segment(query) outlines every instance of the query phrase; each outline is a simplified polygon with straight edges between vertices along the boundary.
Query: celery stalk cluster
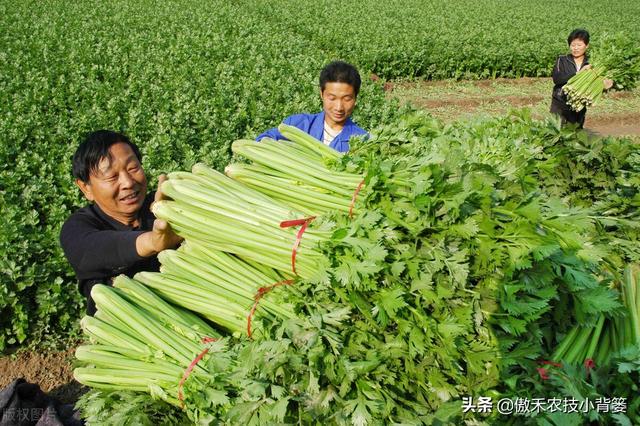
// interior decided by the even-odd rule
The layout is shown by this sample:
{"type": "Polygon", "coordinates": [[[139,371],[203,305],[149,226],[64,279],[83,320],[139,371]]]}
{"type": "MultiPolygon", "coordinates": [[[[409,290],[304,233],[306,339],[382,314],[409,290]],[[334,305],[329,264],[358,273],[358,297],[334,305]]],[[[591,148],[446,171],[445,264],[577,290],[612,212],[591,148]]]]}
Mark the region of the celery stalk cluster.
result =
{"type": "Polygon", "coordinates": [[[591,68],[579,72],[574,75],[563,88],[563,92],[567,95],[567,102],[573,110],[578,112],[598,101],[602,96],[604,89],[604,79],[606,74],[606,70],[599,68],[591,68]]]}
{"type": "Polygon", "coordinates": [[[610,317],[600,316],[594,327],[584,327],[576,326],[569,332],[556,349],[552,357],[554,361],[563,360],[571,364],[582,363],[591,358],[598,366],[606,363],[612,353],[617,353],[623,349],[640,345],[640,266],[632,264],[625,267],[624,276],[620,284],[621,299],[624,307],[620,315],[610,317]]]}
{"type": "MultiPolygon", "coordinates": [[[[284,221],[302,219],[308,216],[274,200],[202,164],[195,164],[192,173],[179,172],[171,173],[159,189],[171,200],[163,200],[154,204],[153,211],[157,217],[168,221],[177,234],[206,248],[234,254],[246,259],[286,273],[292,273],[291,254],[297,231],[296,227],[284,228],[279,225],[284,221]]],[[[315,246],[330,237],[330,231],[321,227],[309,227],[299,245],[295,268],[298,276],[307,279],[312,278],[322,257],[315,246]]]]}
{"type": "MultiPolygon", "coordinates": [[[[76,358],[87,366],[74,369],[74,379],[85,385],[102,389],[121,389],[148,392],[176,406],[180,406],[179,385],[186,368],[203,349],[202,340],[220,338],[219,333],[207,323],[191,312],[171,305],[141,283],[121,275],[114,280],[114,287],[98,284],[91,291],[97,307],[95,317],[87,316],[80,321],[83,331],[89,338],[90,344],[76,348],[76,358]]],[[[189,379],[198,381],[207,371],[200,365],[195,365],[189,379]]]]}

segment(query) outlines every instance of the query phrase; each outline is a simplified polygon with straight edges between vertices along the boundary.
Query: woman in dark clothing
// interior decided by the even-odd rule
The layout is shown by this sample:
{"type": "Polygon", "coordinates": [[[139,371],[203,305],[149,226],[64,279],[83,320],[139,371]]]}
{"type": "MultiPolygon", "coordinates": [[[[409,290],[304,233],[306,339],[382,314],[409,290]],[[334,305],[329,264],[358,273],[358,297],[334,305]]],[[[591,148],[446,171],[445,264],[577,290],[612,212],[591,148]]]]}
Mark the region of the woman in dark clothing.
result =
{"type": "MultiPolygon", "coordinates": [[[[586,53],[589,43],[589,33],[583,29],[577,29],[571,32],[567,40],[570,50],[570,54],[560,56],[557,60],[552,73],[554,85],[550,112],[560,115],[563,124],[570,123],[578,124],[579,129],[583,127],[586,115],[586,107],[576,113],[567,103],[567,97],[562,90],[563,86],[578,72],[591,68],[586,53]]],[[[611,88],[613,82],[609,79],[604,79],[604,85],[605,89],[611,88]]]]}

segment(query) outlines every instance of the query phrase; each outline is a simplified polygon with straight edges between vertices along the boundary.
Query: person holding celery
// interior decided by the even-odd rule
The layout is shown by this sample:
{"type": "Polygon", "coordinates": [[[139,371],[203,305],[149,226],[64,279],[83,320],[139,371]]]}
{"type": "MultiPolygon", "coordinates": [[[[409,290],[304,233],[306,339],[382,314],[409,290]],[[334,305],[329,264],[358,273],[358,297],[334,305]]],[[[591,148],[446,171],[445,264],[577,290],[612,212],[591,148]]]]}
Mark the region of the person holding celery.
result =
{"type": "MultiPolygon", "coordinates": [[[[91,296],[91,288],[100,283],[109,285],[117,275],[124,274],[130,277],[141,271],[158,271],[160,266],[156,256],[163,249],[176,247],[182,239],[175,234],[167,222],[155,218],[151,210],[151,203],[162,198],[160,191],[147,193],[147,179],[141,163],[142,156],[137,146],[125,135],[108,130],[99,130],[89,134],[76,150],[73,159],[72,172],[77,186],[91,204],[76,211],[63,224],[60,235],[60,242],[66,257],[75,271],[80,291],[87,299],[87,315],[94,315],[96,308],[91,296]]],[[[164,176],[160,176],[159,182],[164,181],[164,176]]]]}
{"type": "MultiPolygon", "coordinates": [[[[349,148],[349,139],[353,136],[369,135],[368,133],[353,122],[350,117],[355,107],[362,80],[357,70],[353,65],[340,61],[334,61],[325,66],[321,72],[319,80],[320,86],[320,95],[323,107],[321,112],[314,114],[303,113],[290,116],[285,119],[284,123],[298,128],[339,152],[347,152],[349,148]]],[[[270,138],[276,140],[286,139],[276,128],[272,128],[259,135],[255,140],[259,141],[264,138],[270,138]]]]}
{"type": "MultiPolygon", "coordinates": [[[[552,76],[554,85],[550,112],[560,116],[563,124],[577,124],[578,128],[583,128],[586,116],[586,107],[579,111],[574,111],[567,101],[567,95],[563,92],[563,88],[571,78],[579,72],[586,70],[591,68],[587,54],[590,38],[588,31],[581,29],[575,29],[569,35],[567,40],[570,50],[569,54],[559,56],[553,68],[552,76]]],[[[613,81],[609,79],[604,79],[604,88],[609,90],[613,85],[613,81]]]]}

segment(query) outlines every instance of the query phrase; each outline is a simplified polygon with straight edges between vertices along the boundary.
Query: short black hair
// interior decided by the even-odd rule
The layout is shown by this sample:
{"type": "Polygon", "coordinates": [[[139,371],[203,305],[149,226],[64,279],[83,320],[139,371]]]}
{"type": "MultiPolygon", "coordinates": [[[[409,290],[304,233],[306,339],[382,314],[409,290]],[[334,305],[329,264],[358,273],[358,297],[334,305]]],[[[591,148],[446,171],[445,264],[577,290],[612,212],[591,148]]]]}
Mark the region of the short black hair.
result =
{"type": "Polygon", "coordinates": [[[87,134],[85,138],[78,147],[73,157],[72,164],[72,173],[75,178],[87,183],[89,182],[90,174],[96,170],[101,160],[105,158],[111,159],[111,155],[109,151],[110,147],[118,143],[124,143],[130,146],[139,161],[142,162],[142,155],[138,147],[133,143],[129,139],[126,135],[110,130],[99,130],[87,134]]]}
{"type": "Polygon", "coordinates": [[[319,80],[321,91],[324,91],[326,83],[335,82],[350,84],[354,89],[356,96],[358,95],[361,84],[361,78],[356,68],[352,65],[343,61],[333,61],[325,66],[321,71],[319,80]]]}
{"type": "Polygon", "coordinates": [[[576,39],[578,39],[582,40],[585,44],[589,45],[590,36],[588,31],[584,29],[578,28],[579,29],[574,29],[569,35],[567,41],[569,45],[576,39]]]}

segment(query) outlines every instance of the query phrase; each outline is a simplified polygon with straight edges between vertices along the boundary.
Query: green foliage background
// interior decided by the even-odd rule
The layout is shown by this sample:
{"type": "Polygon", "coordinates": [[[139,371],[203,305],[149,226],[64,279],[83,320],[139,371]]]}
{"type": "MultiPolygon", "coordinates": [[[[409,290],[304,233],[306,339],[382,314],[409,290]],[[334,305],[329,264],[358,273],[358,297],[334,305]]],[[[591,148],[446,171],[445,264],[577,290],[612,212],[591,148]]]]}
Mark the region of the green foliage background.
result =
{"type": "Polygon", "coordinates": [[[522,3],[495,0],[444,2],[362,0],[337,8],[330,1],[298,2],[287,0],[264,2],[256,0],[225,2],[166,1],[0,2],[0,158],[0,349],[71,331],[83,307],[72,272],[58,245],[59,226],[74,209],[84,204],[70,177],[70,159],[83,134],[101,127],[125,132],[143,149],[145,169],[153,181],[160,172],[188,168],[199,160],[220,168],[229,160],[231,141],[244,136],[251,137],[295,112],[320,110],[316,77],[322,66],[332,59],[345,59],[358,66],[365,80],[354,119],[369,129],[398,115],[398,105],[386,100],[379,84],[367,79],[371,71],[385,78],[424,77],[428,78],[548,75],[556,55],[566,50],[565,37],[574,26],[586,26],[594,35],[607,29],[626,30],[636,39],[640,4],[618,0],[557,2],[546,0],[522,3]]]}

